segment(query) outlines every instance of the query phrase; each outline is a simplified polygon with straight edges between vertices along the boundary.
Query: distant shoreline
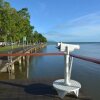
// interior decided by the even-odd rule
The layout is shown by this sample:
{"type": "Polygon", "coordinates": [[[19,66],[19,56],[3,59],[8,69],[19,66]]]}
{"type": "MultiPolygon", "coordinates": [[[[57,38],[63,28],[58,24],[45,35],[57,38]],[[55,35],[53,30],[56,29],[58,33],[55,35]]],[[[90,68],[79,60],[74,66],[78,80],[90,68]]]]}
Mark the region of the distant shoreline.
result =
{"type": "MultiPolygon", "coordinates": [[[[100,43],[100,42],[64,42],[62,43],[74,44],[78,44],[76,43],[83,44],[89,44],[100,43]]],[[[49,42],[46,44],[57,44],[59,42],[49,42]]]]}

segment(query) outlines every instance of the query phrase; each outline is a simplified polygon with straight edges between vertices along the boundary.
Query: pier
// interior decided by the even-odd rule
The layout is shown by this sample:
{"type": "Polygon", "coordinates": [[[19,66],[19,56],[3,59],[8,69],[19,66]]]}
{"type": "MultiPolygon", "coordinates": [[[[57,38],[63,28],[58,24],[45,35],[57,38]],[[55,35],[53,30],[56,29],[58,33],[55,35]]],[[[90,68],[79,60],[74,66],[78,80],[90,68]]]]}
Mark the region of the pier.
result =
{"type": "MultiPolygon", "coordinates": [[[[21,56],[9,56],[4,57],[4,56],[0,58],[0,72],[5,72],[9,71],[7,72],[14,71],[14,65],[17,61],[19,65],[20,66],[22,62],[22,61],[26,61],[28,64],[29,60],[29,56],[23,56],[19,55],[21,56]]],[[[11,54],[11,55],[16,54],[21,54],[21,53],[25,54],[30,53],[34,53],[41,49],[42,48],[46,46],[46,44],[37,44],[39,45],[27,46],[20,48],[15,49],[7,52],[8,55],[11,54]]],[[[3,54],[5,53],[0,53],[3,54]]]]}

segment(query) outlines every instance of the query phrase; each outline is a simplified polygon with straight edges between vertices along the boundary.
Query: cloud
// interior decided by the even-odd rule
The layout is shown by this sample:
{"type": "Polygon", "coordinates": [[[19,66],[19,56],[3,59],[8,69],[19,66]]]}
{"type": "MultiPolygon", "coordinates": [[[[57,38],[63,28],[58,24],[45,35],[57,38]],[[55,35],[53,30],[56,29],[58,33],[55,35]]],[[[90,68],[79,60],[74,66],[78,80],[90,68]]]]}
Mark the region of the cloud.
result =
{"type": "Polygon", "coordinates": [[[53,29],[53,30],[47,33],[47,37],[57,39],[55,40],[62,41],[68,41],[66,40],[71,41],[100,41],[100,39],[97,37],[100,37],[100,12],[95,12],[97,13],[94,13],[83,16],[80,17],[69,21],[63,24],[59,25],[54,28],[53,29]]]}

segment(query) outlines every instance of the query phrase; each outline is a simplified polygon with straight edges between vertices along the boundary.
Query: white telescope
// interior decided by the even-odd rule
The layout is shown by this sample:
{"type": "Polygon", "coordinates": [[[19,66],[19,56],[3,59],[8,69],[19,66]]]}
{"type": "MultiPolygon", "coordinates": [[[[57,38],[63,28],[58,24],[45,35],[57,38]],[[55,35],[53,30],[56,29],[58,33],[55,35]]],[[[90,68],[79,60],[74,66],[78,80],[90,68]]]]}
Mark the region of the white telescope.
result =
{"type": "Polygon", "coordinates": [[[80,49],[80,46],[78,45],[71,44],[67,44],[60,42],[62,43],[58,43],[59,48],[60,46],[60,51],[65,52],[71,52],[75,50],[76,49],[80,49]]]}
{"type": "Polygon", "coordinates": [[[69,93],[74,92],[74,93],[78,98],[79,90],[81,88],[81,84],[78,82],[74,80],[71,80],[71,73],[73,60],[73,56],[72,58],[69,53],[75,50],[76,49],[80,49],[80,46],[78,45],[71,44],[67,44],[60,42],[62,43],[58,43],[58,49],[60,49],[60,51],[65,53],[64,57],[65,63],[64,75],[64,79],[60,79],[55,81],[53,84],[54,88],[57,90],[59,97],[64,98],[65,95],[69,93]]]}

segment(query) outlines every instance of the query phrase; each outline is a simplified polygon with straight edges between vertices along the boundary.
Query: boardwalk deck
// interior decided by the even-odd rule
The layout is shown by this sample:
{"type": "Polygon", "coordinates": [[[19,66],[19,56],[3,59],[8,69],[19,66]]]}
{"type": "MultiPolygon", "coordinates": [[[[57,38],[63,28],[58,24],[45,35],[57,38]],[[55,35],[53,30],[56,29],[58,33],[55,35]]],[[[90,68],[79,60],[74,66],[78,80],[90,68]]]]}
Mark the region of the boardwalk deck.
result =
{"type": "MultiPolygon", "coordinates": [[[[53,87],[52,84],[55,79],[48,79],[50,80],[46,79],[39,79],[37,80],[12,80],[0,81],[0,100],[62,100],[58,97],[57,93],[53,87]]],[[[83,93],[80,89],[80,93],[78,98],[77,98],[73,96],[66,96],[65,95],[64,100],[92,100],[88,97],[83,95],[83,93]]]]}
{"type": "MultiPolygon", "coordinates": [[[[27,46],[23,48],[24,47],[22,47],[11,50],[3,52],[0,52],[0,54],[12,54],[20,53],[24,53],[24,54],[31,51],[32,50],[36,48],[37,49],[42,47],[42,48],[47,44],[37,44],[39,45],[27,46]],[[9,52],[10,53],[8,53],[8,52],[9,52]]],[[[6,56],[0,56],[0,72],[4,72],[3,71],[5,72],[8,65],[9,64],[10,65],[18,60],[18,58],[22,57],[20,55],[19,57],[17,56],[18,57],[13,56],[12,59],[12,63],[8,61],[8,57],[6,56]]]]}

